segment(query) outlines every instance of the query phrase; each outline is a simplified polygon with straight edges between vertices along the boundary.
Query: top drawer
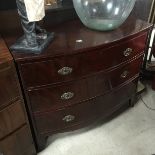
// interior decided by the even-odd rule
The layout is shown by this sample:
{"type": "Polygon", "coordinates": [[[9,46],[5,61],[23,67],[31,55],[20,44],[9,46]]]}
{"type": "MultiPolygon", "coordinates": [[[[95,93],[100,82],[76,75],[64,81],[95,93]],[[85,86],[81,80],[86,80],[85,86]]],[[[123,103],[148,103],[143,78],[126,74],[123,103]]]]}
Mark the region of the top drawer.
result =
{"type": "Polygon", "coordinates": [[[44,61],[38,62],[26,63],[21,65],[21,74],[24,81],[25,86],[28,88],[28,87],[32,87],[46,85],[61,82],[72,80],[83,76],[87,76],[91,74],[115,67],[121,63],[126,61],[141,53],[144,50],[147,33],[144,33],[144,34],[136,38],[130,39],[132,40],[125,41],[118,45],[111,47],[107,49],[102,49],[80,53],[79,54],[71,55],[55,58],[51,60],[44,61]]]}

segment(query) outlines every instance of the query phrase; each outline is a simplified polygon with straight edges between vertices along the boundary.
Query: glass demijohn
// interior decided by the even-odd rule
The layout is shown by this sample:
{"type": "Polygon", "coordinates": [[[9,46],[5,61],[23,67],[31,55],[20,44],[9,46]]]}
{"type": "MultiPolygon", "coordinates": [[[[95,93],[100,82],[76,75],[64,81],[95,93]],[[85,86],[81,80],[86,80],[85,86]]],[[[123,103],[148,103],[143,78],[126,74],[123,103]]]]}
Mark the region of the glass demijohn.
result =
{"type": "Polygon", "coordinates": [[[92,29],[103,31],[112,30],[119,27],[127,18],[131,12],[135,4],[135,1],[137,0],[73,0],[74,7],[79,17],[83,23],[83,24],[92,29]]]}

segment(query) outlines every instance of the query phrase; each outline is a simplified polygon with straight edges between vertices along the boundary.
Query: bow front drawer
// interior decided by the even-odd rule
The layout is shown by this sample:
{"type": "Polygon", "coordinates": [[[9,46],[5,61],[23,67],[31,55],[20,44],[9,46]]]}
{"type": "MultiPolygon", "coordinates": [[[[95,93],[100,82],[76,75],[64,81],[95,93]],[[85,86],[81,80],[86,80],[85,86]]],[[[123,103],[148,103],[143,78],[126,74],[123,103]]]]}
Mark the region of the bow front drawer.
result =
{"type": "Polygon", "coordinates": [[[140,56],[140,57],[128,63],[123,65],[117,69],[116,69],[112,71],[108,74],[107,73],[107,78],[111,81],[109,82],[112,87],[113,88],[114,88],[133,78],[135,78],[135,76],[138,77],[139,75],[140,70],[143,58],[143,56],[140,56]]]}
{"type": "Polygon", "coordinates": [[[36,155],[35,150],[33,144],[33,140],[31,136],[31,134],[29,130],[29,127],[25,125],[23,127],[13,133],[9,135],[5,138],[1,140],[0,141],[0,155],[36,155]],[[1,154],[2,153],[4,154],[1,154]]]}
{"type": "Polygon", "coordinates": [[[83,78],[85,79],[70,82],[66,82],[62,84],[51,86],[47,88],[41,88],[30,90],[29,89],[28,94],[30,99],[31,105],[33,112],[41,112],[45,111],[58,109],[72,105],[89,99],[105,93],[111,89],[108,80],[102,75],[104,74],[99,74],[101,75],[91,77],[89,78],[83,78]]]}
{"type": "Polygon", "coordinates": [[[51,59],[51,60],[29,63],[21,64],[21,74],[26,88],[47,85],[51,84],[56,83],[73,80],[80,78],[84,76],[88,76],[96,73],[102,71],[113,68],[126,61],[143,52],[145,46],[146,34],[145,32],[144,34],[136,38],[126,41],[125,41],[120,44],[111,47],[107,49],[103,49],[101,48],[97,50],[93,51],[83,52],[77,54],[64,56],[51,59]]]}
{"type": "Polygon", "coordinates": [[[125,64],[118,68],[108,72],[102,72],[94,76],[88,77],[90,78],[85,78],[81,80],[78,80],[70,82],[65,82],[65,83],[52,86],[45,88],[44,87],[33,89],[28,91],[28,94],[30,99],[31,105],[33,112],[37,113],[38,112],[42,112],[55,109],[58,109],[78,103],[100,95],[102,95],[109,91],[113,88],[117,87],[122,84],[129,80],[138,76],[142,60],[142,56],[138,58],[126,64],[125,64]]]}
{"type": "Polygon", "coordinates": [[[115,67],[121,63],[126,61],[140,53],[143,52],[145,44],[146,34],[143,35],[137,38],[127,41],[123,42],[123,43],[113,47],[106,49],[101,49],[91,52],[92,51],[82,53],[75,55],[70,55],[62,57],[54,58],[51,60],[47,61],[37,62],[22,64],[21,66],[21,70],[22,78],[24,79],[24,83],[26,87],[32,87],[46,85],[54,83],[67,81],[79,78],[79,77],[86,76],[111,68],[115,67]]]}
{"type": "Polygon", "coordinates": [[[101,117],[101,118],[106,116],[109,114],[110,110],[111,112],[117,109],[120,105],[121,104],[128,99],[130,95],[131,95],[135,92],[136,88],[136,84],[134,83],[138,80],[137,79],[132,82],[133,83],[127,84],[121,88],[113,90],[112,92],[102,96],[97,97],[91,100],[84,102],[78,104],[70,107],[64,108],[60,110],[52,111],[49,110],[48,112],[44,113],[33,114],[34,116],[35,121],[37,130],[38,131],[42,134],[47,134],[51,132],[55,132],[60,131],[66,129],[72,129],[74,125],[75,126],[80,126],[81,123],[94,120],[92,119],[94,118],[101,117]],[[114,103],[114,98],[118,98],[116,99],[114,103]]]}

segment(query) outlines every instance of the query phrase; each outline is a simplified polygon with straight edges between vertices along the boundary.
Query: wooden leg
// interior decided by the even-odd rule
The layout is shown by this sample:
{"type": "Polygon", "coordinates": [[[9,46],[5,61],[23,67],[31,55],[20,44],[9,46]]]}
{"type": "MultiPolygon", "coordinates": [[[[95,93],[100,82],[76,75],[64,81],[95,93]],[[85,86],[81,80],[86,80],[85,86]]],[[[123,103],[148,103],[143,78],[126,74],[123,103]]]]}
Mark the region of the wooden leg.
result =
{"type": "Polygon", "coordinates": [[[129,103],[130,107],[134,107],[134,106],[136,102],[136,97],[134,95],[129,101],[129,103]]]}
{"type": "Polygon", "coordinates": [[[37,152],[40,152],[45,149],[47,141],[47,137],[42,136],[38,136],[37,139],[36,146],[37,144],[36,148],[37,146],[37,152]]]}
{"type": "Polygon", "coordinates": [[[154,75],[152,83],[152,89],[155,90],[155,75],[154,75]]]}

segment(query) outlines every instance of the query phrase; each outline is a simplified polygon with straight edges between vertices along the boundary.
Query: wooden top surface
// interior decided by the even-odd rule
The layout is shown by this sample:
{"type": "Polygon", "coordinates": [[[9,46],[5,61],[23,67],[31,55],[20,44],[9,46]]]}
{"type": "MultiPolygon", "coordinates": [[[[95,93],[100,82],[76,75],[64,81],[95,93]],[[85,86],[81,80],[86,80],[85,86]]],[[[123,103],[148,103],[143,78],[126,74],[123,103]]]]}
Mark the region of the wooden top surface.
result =
{"type": "MultiPolygon", "coordinates": [[[[48,29],[49,32],[54,31],[55,33],[55,37],[54,41],[50,44],[48,48],[40,54],[34,54],[28,53],[11,51],[16,61],[21,60],[28,60],[54,57],[62,55],[74,54],[78,52],[82,52],[86,50],[90,50],[108,46],[108,47],[118,43],[124,39],[124,40],[137,35],[137,33],[142,33],[150,28],[151,28],[152,24],[150,24],[141,20],[137,19],[128,18],[124,24],[122,26],[115,30],[106,32],[96,31],[89,29],[82,24],[79,20],[75,20],[64,23],[48,29]]],[[[8,45],[9,46],[14,43],[16,39],[22,35],[21,33],[16,32],[16,34],[11,33],[5,38],[8,45]]]]}

